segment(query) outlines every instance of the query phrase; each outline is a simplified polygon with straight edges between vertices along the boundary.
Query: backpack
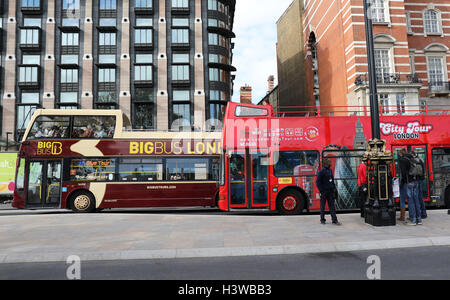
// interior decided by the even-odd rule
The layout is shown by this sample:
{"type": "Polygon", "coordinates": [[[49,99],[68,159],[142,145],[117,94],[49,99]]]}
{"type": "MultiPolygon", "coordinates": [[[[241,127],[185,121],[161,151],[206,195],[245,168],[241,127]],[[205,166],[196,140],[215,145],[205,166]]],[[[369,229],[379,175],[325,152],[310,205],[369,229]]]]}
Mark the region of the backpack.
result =
{"type": "Polygon", "coordinates": [[[410,163],[410,167],[408,175],[413,177],[416,178],[417,178],[423,175],[424,173],[424,171],[421,162],[419,158],[410,157],[406,159],[408,159],[410,163]]]}

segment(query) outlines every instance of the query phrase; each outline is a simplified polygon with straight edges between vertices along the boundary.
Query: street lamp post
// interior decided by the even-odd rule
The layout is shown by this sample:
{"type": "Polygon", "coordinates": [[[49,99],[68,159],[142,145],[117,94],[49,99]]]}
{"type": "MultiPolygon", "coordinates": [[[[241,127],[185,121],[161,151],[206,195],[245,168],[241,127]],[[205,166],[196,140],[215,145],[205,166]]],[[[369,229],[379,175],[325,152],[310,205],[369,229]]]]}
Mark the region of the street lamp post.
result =
{"type": "Polygon", "coordinates": [[[373,26],[371,16],[371,8],[367,0],[363,0],[364,8],[367,50],[369,74],[370,104],[372,132],[372,140],[368,142],[369,147],[368,151],[364,154],[363,160],[367,166],[368,190],[368,195],[365,205],[365,222],[374,226],[396,226],[396,216],[395,203],[393,198],[392,183],[392,179],[390,166],[392,163],[392,155],[390,151],[386,150],[386,141],[381,139],[380,126],[380,122],[375,63],[375,58],[373,36],[373,26]]]}

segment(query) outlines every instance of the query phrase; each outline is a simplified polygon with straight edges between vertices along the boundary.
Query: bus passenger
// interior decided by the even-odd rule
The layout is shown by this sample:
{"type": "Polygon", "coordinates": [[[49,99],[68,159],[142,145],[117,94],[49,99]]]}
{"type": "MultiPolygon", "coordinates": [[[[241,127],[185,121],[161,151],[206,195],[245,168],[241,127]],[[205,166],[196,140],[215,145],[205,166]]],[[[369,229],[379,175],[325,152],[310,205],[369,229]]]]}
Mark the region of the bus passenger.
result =
{"type": "Polygon", "coordinates": [[[320,199],[321,197],[320,206],[320,218],[321,224],[326,224],[325,213],[325,208],[327,202],[332,219],[332,223],[339,226],[342,225],[337,218],[335,206],[335,200],[336,186],[334,181],[334,177],[331,168],[331,161],[328,159],[324,159],[323,164],[324,168],[319,172],[316,180],[316,184],[320,192],[320,199]]]}

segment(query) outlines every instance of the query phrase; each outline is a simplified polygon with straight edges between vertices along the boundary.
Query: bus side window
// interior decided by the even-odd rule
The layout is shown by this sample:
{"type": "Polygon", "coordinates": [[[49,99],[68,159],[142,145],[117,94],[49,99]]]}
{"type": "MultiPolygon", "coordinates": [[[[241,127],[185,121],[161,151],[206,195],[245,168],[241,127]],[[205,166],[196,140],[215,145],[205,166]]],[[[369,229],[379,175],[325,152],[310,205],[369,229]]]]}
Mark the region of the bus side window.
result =
{"type": "Polygon", "coordinates": [[[89,139],[99,139],[112,138],[114,134],[115,128],[115,117],[111,116],[75,116],[74,121],[72,134],[72,138],[89,139]]]}
{"type": "Polygon", "coordinates": [[[35,121],[27,137],[28,140],[39,139],[51,139],[66,138],[70,137],[69,132],[70,116],[39,116],[35,121]]]}

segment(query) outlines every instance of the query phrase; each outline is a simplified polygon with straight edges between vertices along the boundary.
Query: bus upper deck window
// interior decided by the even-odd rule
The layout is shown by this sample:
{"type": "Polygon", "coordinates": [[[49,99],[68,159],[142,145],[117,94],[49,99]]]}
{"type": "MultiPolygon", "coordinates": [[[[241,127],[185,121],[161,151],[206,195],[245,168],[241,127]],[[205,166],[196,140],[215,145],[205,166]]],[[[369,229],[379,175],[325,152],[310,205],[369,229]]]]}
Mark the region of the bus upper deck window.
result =
{"type": "Polygon", "coordinates": [[[261,117],[268,116],[268,110],[263,108],[246,107],[242,106],[238,106],[236,107],[235,116],[238,117],[261,117]]]}
{"type": "Polygon", "coordinates": [[[35,121],[26,139],[51,139],[66,138],[70,137],[69,127],[70,123],[70,116],[39,116],[35,121]]]}
{"type": "Polygon", "coordinates": [[[75,116],[74,119],[72,138],[86,138],[96,139],[113,138],[114,134],[116,122],[114,116],[75,116]]]}

